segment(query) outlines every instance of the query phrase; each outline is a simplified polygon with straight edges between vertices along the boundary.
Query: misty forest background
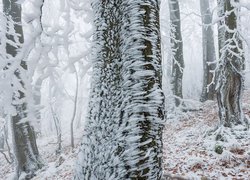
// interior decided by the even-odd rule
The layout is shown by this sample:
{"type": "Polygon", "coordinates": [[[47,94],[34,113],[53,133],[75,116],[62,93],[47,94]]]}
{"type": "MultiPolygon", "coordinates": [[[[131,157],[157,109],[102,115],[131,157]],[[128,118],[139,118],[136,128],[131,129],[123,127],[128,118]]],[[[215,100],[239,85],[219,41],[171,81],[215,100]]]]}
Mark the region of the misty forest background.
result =
{"type": "Polygon", "coordinates": [[[108,1],[94,0],[1,0],[0,6],[0,179],[159,179],[218,179],[222,178],[250,179],[250,133],[249,129],[250,99],[250,2],[246,0],[178,0],[112,0],[108,1]]]}

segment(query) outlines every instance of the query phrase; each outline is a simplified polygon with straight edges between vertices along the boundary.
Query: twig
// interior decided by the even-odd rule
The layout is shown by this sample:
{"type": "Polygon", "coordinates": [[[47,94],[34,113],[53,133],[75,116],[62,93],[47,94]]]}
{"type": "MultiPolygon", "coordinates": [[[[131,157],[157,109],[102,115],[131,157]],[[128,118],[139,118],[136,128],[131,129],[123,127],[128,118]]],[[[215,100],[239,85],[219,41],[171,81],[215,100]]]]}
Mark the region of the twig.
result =
{"type": "Polygon", "coordinates": [[[10,157],[10,161],[7,156],[3,151],[4,150],[0,150],[0,153],[3,154],[3,155],[8,163],[11,164],[13,163],[13,159],[11,158],[10,157]]]}

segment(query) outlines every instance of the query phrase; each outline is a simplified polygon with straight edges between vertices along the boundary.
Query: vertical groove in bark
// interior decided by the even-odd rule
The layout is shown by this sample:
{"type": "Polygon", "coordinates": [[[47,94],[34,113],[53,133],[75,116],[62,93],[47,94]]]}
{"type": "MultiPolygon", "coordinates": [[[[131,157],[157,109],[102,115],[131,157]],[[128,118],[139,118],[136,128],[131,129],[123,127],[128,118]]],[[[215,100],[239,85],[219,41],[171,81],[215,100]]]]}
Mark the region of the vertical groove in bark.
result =
{"type": "MultiPolygon", "coordinates": [[[[16,160],[16,171],[18,177],[24,171],[27,175],[24,177],[29,180],[34,174],[36,170],[42,167],[42,165],[39,159],[39,155],[37,146],[36,141],[34,129],[28,121],[28,115],[27,102],[25,80],[24,80],[27,69],[27,65],[26,62],[17,58],[19,50],[22,48],[22,44],[24,43],[24,39],[21,18],[21,5],[15,0],[11,1],[7,0],[3,0],[3,11],[6,16],[7,20],[7,29],[6,38],[10,41],[6,45],[7,60],[11,62],[14,60],[20,62],[19,66],[14,70],[13,78],[15,83],[12,82],[11,86],[13,89],[12,106],[16,109],[16,114],[11,116],[11,122],[13,134],[13,141],[14,149],[16,160]],[[12,31],[12,24],[14,29],[14,34],[12,31]]],[[[13,64],[9,63],[6,67],[6,71],[13,64]]]]}
{"type": "MultiPolygon", "coordinates": [[[[233,125],[242,124],[244,123],[244,115],[242,109],[242,103],[243,81],[244,55],[242,47],[242,41],[239,35],[237,28],[237,18],[238,9],[232,5],[230,0],[226,0],[224,1],[220,1],[219,3],[221,10],[223,7],[223,13],[220,14],[224,16],[223,20],[220,24],[225,26],[223,31],[223,41],[219,41],[220,51],[219,78],[217,90],[217,96],[219,108],[219,113],[221,124],[227,127],[232,127],[233,125]],[[223,46],[221,45],[223,42],[223,46]]],[[[233,0],[232,2],[237,3],[237,0],[233,0]]]]}
{"type": "Polygon", "coordinates": [[[215,91],[215,84],[213,83],[213,79],[215,82],[215,73],[213,73],[215,69],[215,59],[216,61],[214,42],[214,36],[212,26],[212,14],[210,10],[209,1],[210,0],[200,0],[200,8],[202,19],[202,37],[203,57],[203,85],[201,97],[201,101],[203,102],[207,100],[212,100],[214,99],[215,91]]]}
{"type": "Polygon", "coordinates": [[[171,82],[172,86],[172,90],[175,97],[175,104],[177,107],[181,104],[181,100],[183,97],[182,88],[182,84],[184,67],[183,48],[183,44],[181,32],[181,28],[180,11],[179,4],[178,0],[169,0],[170,14],[171,26],[172,24],[173,28],[171,28],[171,34],[172,54],[173,52],[172,59],[172,80],[171,82]]]}

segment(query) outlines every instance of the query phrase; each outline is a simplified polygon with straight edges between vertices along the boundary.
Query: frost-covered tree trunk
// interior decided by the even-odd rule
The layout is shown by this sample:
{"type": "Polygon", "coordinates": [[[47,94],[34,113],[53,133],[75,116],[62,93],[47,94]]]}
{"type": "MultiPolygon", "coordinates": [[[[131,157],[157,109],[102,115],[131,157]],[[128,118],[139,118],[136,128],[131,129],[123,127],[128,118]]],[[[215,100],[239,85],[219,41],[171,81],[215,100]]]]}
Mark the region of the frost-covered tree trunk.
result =
{"type": "Polygon", "coordinates": [[[98,179],[161,179],[162,175],[162,132],[164,120],[164,98],[161,85],[161,60],[159,18],[159,0],[112,0],[108,1],[104,0],[96,0],[92,3],[95,14],[95,23],[96,27],[95,38],[95,44],[93,52],[94,60],[92,88],[89,109],[89,113],[85,128],[85,132],[82,143],[77,164],[75,179],[83,179],[87,180],[98,179]]]}
{"type": "Polygon", "coordinates": [[[238,13],[239,9],[234,6],[238,1],[236,0],[224,0],[219,2],[219,9],[224,11],[220,13],[222,20],[219,28],[223,29],[223,35],[219,41],[220,53],[220,57],[218,77],[217,94],[218,103],[219,107],[219,113],[221,124],[227,127],[232,127],[233,125],[242,124],[244,123],[244,117],[242,109],[242,103],[243,81],[244,55],[242,47],[242,41],[238,29],[238,13]]]}
{"type": "Polygon", "coordinates": [[[214,72],[215,68],[215,64],[214,64],[216,59],[214,43],[214,38],[212,26],[212,14],[210,10],[209,1],[210,0],[200,0],[200,8],[202,19],[202,25],[203,23],[202,30],[202,37],[203,57],[203,85],[201,97],[201,101],[203,102],[207,100],[213,100],[215,95],[215,83],[214,85],[215,78],[215,74],[214,72]]]}
{"type": "Polygon", "coordinates": [[[21,12],[22,12],[20,3],[16,0],[8,1],[10,0],[3,0],[3,9],[7,19],[7,30],[6,35],[7,39],[6,48],[6,58],[8,62],[9,62],[5,68],[6,72],[7,71],[13,70],[13,81],[11,87],[13,88],[12,105],[16,112],[11,116],[11,122],[13,134],[13,139],[14,151],[16,163],[16,176],[19,177],[23,173],[27,174],[21,177],[29,180],[34,175],[35,171],[42,167],[42,165],[39,159],[39,155],[36,142],[34,130],[33,126],[30,123],[28,118],[27,99],[26,92],[27,94],[26,85],[28,81],[26,77],[27,67],[27,63],[23,60],[19,58],[23,57],[20,55],[22,46],[24,42],[23,30],[22,26],[21,17],[21,12]]]}
{"type": "Polygon", "coordinates": [[[73,113],[70,126],[71,136],[71,147],[73,148],[75,147],[74,138],[74,122],[76,118],[77,112],[78,97],[79,81],[78,73],[74,65],[75,74],[76,78],[76,88],[74,102],[74,106],[73,113]]]}
{"type": "Polygon", "coordinates": [[[37,126],[36,133],[37,135],[41,135],[41,111],[40,113],[41,105],[41,90],[42,84],[44,79],[40,78],[38,78],[35,84],[34,91],[34,104],[36,107],[35,115],[38,123],[38,128],[37,126]]]}
{"type": "MultiPolygon", "coordinates": [[[[42,107],[41,106],[41,91],[42,85],[45,79],[49,76],[47,73],[44,73],[35,81],[33,90],[34,96],[33,94],[34,104],[36,106],[35,110],[35,114],[37,122],[37,126],[35,130],[36,132],[36,136],[41,135],[41,112],[40,112],[42,107]]],[[[32,19],[33,20],[29,22],[29,24],[33,24],[36,21],[40,24],[33,26],[33,31],[39,35],[37,36],[35,36],[34,39],[39,39],[39,44],[43,44],[41,42],[41,35],[43,31],[42,20],[43,10],[44,0],[38,0],[40,1],[32,2],[32,3],[35,10],[36,11],[40,10],[40,12],[36,18],[32,19]],[[37,6],[35,5],[37,2],[37,6]],[[38,22],[37,20],[38,18],[38,22]]],[[[39,59],[41,59],[41,56],[38,56],[39,59]]]]}
{"type": "MultiPolygon", "coordinates": [[[[224,44],[225,39],[224,41],[225,35],[224,37],[225,32],[225,28],[224,24],[225,22],[225,18],[221,18],[218,22],[217,24],[218,26],[218,41],[219,53],[219,57],[221,57],[221,51],[219,51],[223,48],[224,44]]],[[[219,17],[224,17],[225,14],[224,9],[224,1],[222,0],[217,0],[218,18],[219,17]]]]}
{"type": "Polygon", "coordinates": [[[171,35],[172,53],[173,53],[172,58],[172,83],[171,81],[173,93],[175,97],[175,105],[178,106],[181,104],[181,100],[183,97],[182,88],[182,84],[184,67],[183,48],[183,44],[181,30],[180,9],[178,0],[169,0],[170,16],[171,25],[172,25],[171,31],[171,35]]]}

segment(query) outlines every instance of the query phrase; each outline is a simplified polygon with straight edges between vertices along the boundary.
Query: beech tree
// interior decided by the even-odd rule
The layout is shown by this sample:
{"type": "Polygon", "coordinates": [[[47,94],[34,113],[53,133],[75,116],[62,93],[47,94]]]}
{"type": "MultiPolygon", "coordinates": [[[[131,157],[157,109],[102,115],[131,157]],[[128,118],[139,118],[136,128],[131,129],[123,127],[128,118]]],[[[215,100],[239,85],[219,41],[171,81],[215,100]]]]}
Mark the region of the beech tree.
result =
{"type": "Polygon", "coordinates": [[[171,26],[171,31],[170,33],[171,39],[172,59],[172,81],[171,79],[172,90],[175,97],[175,104],[177,107],[181,104],[181,100],[183,97],[182,88],[182,84],[184,67],[183,48],[183,44],[181,30],[180,9],[178,0],[169,0],[170,16],[171,26]]]}
{"type": "Polygon", "coordinates": [[[7,20],[6,29],[7,30],[6,35],[6,65],[4,70],[13,73],[12,78],[11,87],[13,91],[12,98],[12,106],[15,112],[11,116],[11,123],[13,134],[13,144],[14,148],[16,173],[16,179],[21,175],[23,179],[29,179],[33,177],[36,170],[42,167],[36,142],[35,134],[34,129],[31,123],[30,123],[28,106],[27,83],[28,83],[27,72],[28,69],[26,61],[24,60],[22,48],[23,48],[24,38],[22,25],[21,16],[22,11],[20,3],[16,0],[8,1],[10,0],[3,0],[3,11],[5,15],[7,20]]]}
{"type": "Polygon", "coordinates": [[[85,129],[77,164],[75,179],[161,179],[162,175],[162,132],[164,120],[164,96],[162,90],[161,54],[160,39],[159,12],[160,1],[156,0],[112,0],[108,1],[102,0],[94,0],[92,4],[95,15],[95,21],[96,31],[94,35],[93,58],[93,72],[91,93],[88,117],[85,125],[85,129]]]}
{"type": "Polygon", "coordinates": [[[215,95],[215,63],[216,57],[215,53],[214,40],[214,35],[212,27],[212,14],[210,10],[209,0],[200,0],[200,7],[202,23],[202,38],[203,58],[203,85],[201,97],[201,101],[203,102],[207,100],[213,100],[215,95]]]}
{"type": "Polygon", "coordinates": [[[218,77],[217,93],[217,97],[219,109],[219,113],[221,124],[226,127],[232,127],[239,124],[244,124],[244,115],[242,109],[242,101],[243,83],[244,79],[243,75],[244,61],[244,53],[242,45],[242,41],[241,37],[239,33],[238,24],[239,18],[238,13],[239,9],[235,5],[240,1],[236,0],[218,0],[219,11],[219,15],[221,19],[219,26],[219,43],[220,57],[218,77]]]}

